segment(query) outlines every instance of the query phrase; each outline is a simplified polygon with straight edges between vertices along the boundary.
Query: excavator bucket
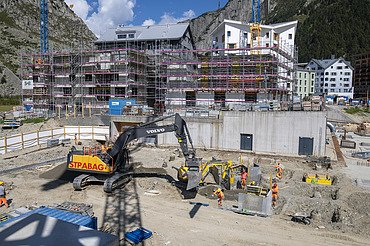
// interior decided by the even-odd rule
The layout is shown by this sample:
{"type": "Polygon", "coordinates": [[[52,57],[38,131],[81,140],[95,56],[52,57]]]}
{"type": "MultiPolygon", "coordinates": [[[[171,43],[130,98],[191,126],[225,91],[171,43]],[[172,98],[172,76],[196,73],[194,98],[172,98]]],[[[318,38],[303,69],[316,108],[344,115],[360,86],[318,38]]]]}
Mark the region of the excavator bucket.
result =
{"type": "Polygon", "coordinates": [[[187,164],[189,168],[187,172],[188,181],[187,186],[187,190],[189,190],[198,187],[201,180],[201,173],[199,169],[200,164],[201,160],[200,158],[195,158],[193,159],[188,161],[187,164]]]}
{"type": "Polygon", "coordinates": [[[198,187],[201,179],[201,172],[200,174],[199,169],[195,170],[190,170],[189,168],[189,171],[187,173],[188,179],[187,186],[187,190],[190,190],[194,188],[198,187]]]}

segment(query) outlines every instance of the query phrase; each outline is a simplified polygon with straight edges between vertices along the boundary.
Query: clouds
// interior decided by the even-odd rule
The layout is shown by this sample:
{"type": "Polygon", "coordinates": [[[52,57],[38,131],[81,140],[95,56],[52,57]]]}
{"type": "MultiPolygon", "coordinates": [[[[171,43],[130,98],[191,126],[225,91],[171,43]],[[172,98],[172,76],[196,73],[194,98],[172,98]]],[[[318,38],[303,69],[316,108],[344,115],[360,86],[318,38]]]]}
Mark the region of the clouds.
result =
{"type": "Polygon", "coordinates": [[[88,13],[91,8],[89,4],[88,4],[86,0],[65,0],[66,4],[71,7],[71,8],[81,19],[86,20],[88,13]]]}
{"type": "MultiPolygon", "coordinates": [[[[181,17],[176,17],[172,15],[174,14],[168,13],[164,13],[161,17],[160,21],[157,23],[162,25],[165,24],[169,24],[176,23],[190,19],[196,17],[195,12],[192,10],[188,10],[183,13],[181,17]]],[[[157,24],[156,23],[153,19],[148,19],[144,21],[142,25],[145,26],[157,24]]]]}
{"type": "Polygon", "coordinates": [[[95,10],[90,16],[88,11],[93,9],[88,3],[87,0],[64,0],[68,4],[74,4],[73,11],[82,19],[83,19],[88,26],[98,37],[104,34],[108,28],[116,28],[120,24],[126,24],[133,20],[134,16],[133,8],[134,8],[137,0],[100,0],[92,2],[92,4],[98,4],[96,12],[95,10]]]}
{"type": "MultiPolygon", "coordinates": [[[[73,6],[72,10],[80,17],[95,34],[95,35],[99,37],[104,35],[108,29],[115,28],[120,24],[131,25],[134,19],[134,9],[136,4],[136,0],[65,0],[68,6],[73,6]]],[[[190,9],[190,10],[183,12],[181,16],[176,16],[172,13],[164,13],[158,22],[151,18],[145,19],[141,25],[146,26],[157,24],[166,24],[175,23],[193,18],[196,16],[194,11],[190,9]]]]}
{"type": "Polygon", "coordinates": [[[143,24],[141,25],[144,26],[150,26],[155,24],[156,23],[153,19],[149,18],[151,19],[144,20],[143,24]]]}

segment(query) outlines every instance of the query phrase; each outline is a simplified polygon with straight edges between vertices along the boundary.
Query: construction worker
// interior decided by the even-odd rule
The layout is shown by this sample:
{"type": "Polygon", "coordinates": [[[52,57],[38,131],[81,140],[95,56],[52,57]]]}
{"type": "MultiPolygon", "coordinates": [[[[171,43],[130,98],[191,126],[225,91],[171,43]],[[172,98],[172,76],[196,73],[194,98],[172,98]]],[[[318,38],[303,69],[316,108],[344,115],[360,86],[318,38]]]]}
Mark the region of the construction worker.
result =
{"type": "Polygon", "coordinates": [[[274,183],[272,187],[272,206],[275,207],[276,205],[277,200],[278,196],[278,191],[279,191],[277,183],[274,183]]]}
{"type": "Polygon", "coordinates": [[[214,191],[214,195],[217,195],[218,199],[218,207],[222,207],[222,202],[224,198],[224,194],[222,190],[219,188],[214,191]]]}
{"type": "Polygon", "coordinates": [[[278,162],[277,165],[274,166],[274,167],[276,171],[276,176],[278,179],[282,179],[282,176],[283,170],[282,166],[280,162],[278,162]]]}
{"type": "Polygon", "coordinates": [[[106,148],[104,144],[103,145],[102,143],[101,148],[102,153],[105,153],[106,152],[106,148]]]}
{"type": "Polygon", "coordinates": [[[245,189],[246,187],[246,180],[248,176],[248,174],[244,168],[241,173],[241,179],[242,189],[245,189]]]}
{"type": "Polygon", "coordinates": [[[7,202],[5,189],[4,182],[2,181],[0,181],[0,208],[4,203],[7,208],[9,207],[9,206],[7,202]]]}

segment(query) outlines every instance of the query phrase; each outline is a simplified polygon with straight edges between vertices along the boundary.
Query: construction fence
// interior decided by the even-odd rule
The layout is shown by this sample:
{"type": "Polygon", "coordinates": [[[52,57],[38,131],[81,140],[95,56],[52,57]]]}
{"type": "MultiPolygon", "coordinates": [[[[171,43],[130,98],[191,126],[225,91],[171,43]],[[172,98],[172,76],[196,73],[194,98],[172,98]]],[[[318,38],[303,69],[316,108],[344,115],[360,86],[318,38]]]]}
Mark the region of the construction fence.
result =
{"type": "Polygon", "coordinates": [[[97,140],[106,141],[109,136],[109,126],[65,126],[59,128],[37,131],[26,133],[21,133],[16,135],[8,136],[3,137],[5,138],[0,138],[0,154],[4,154],[10,152],[41,145],[43,144],[47,144],[48,140],[65,140],[70,139],[74,140],[75,138],[79,140],[97,140]]]}

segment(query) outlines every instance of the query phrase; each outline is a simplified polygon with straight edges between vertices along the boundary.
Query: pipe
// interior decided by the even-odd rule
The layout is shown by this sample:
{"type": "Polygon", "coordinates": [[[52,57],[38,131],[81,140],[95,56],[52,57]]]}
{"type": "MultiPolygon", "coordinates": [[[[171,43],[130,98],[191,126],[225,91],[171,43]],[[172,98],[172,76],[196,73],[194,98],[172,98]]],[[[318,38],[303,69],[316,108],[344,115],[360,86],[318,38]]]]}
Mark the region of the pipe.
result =
{"type": "Polygon", "coordinates": [[[326,124],[328,128],[329,128],[331,133],[335,132],[335,127],[332,123],[328,122],[326,123],[328,124],[326,124]]]}

